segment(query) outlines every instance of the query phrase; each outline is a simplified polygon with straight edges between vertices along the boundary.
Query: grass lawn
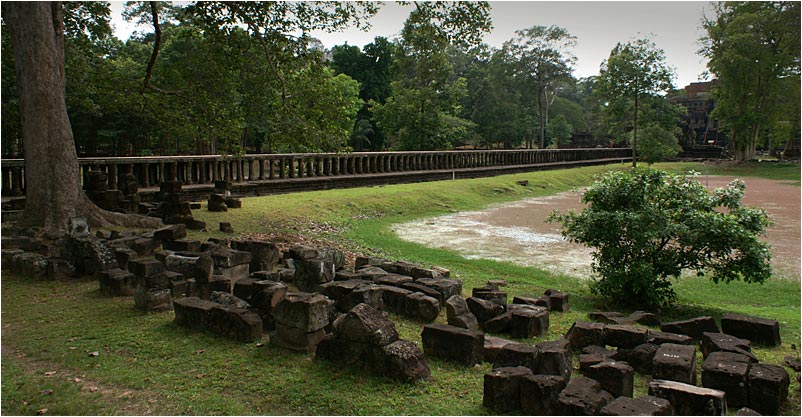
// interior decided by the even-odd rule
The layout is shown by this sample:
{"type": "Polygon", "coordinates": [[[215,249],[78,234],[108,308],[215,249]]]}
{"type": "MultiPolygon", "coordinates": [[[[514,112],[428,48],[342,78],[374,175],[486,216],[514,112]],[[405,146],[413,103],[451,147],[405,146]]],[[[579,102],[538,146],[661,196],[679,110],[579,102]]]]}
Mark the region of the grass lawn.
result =
{"type": "MultiPolygon", "coordinates": [[[[2,281],[2,414],[12,414],[70,414],[211,414],[442,415],[487,414],[482,405],[482,375],[490,369],[489,364],[469,368],[431,359],[432,377],[429,382],[409,385],[311,360],[308,356],[271,346],[266,335],[263,346],[229,341],[208,333],[196,332],[174,326],[172,312],[143,314],[134,309],[131,298],[103,298],[93,278],[46,282],[4,272],[2,281]]],[[[398,239],[389,229],[392,224],[451,212],[480,209],[490,204],[552,194],[589,184],[595,175],[610,169],[627,169],[624,164],[476,179],[301,193],[244,199],[242,208],[220,214],[199,210],[193,214],[214,229],[220,221],[230,222],[236,232],[249,236],[280,236],[299,241],[331,243],[349,251],[442,266],[464,281],[464,295],[490,279],[505,278],[509,295],[539,295],[547,288],[558,288],[571,293],[571,312],[552,314],[548,337],[525,341],[529,344],[561,336],[575,320],[586,320],[586,313],[606,307],[588,293],[586,281],[501,262],[466,259],[453,252],[428,248],[398,239]],[[529,186],[517,185],[516,180],[529,180],[529,186]]],[[[754,349],[762,362],[780,364],[787,355],[797,356],[800,342],[800,281],[774,280],[762,285],[747,285],[740,282],[716,285],[702,278],[686,278],[676,283],[679,300],[677,308],[662,312],[664,322],[704,314],[720,318],[726,311],[775,318],[781,322],[782,347],[754,349]]],[[[799,165],[719,166],[679,163],[657,167],[682,172],[694,169],[702,173],[766,177],[799,182],[799,165]]],[[[391,315],[402,337],[420,343],[421,324],[391,315]]],[[[799,415],[800,386],[791,370],[791,393],[783,415],[799,415]]],[[[217,232],[192,232],[190,238],[234,237],[217,232]]],[[[636,395],[645,395],[646,377],[636,377],[636,395]]],[[[445,312],[436,321],[445,323],[445,312]]]]}

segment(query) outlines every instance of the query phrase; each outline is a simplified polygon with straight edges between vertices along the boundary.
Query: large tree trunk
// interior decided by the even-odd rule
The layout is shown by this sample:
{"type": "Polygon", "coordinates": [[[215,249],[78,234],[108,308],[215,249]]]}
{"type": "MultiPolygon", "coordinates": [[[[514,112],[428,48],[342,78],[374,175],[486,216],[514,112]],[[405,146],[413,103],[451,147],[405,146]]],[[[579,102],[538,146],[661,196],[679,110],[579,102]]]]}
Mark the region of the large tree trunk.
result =
{"type": "Polygon", "coordinates": [[[130,216],[104,211],[91,202],[81,188],[78,161],[65,101],[64,48],[64,29],[60,2],[2,2],[3,16],[10,30],[15,59],[25,157],[26,191],[25,224],[54,229],[65,230],[69,219],[77,216],[86,217],[92,225],[97,226],[109,224],[148,227],[158,226],[161,220],[139,216],[130,216]]]}

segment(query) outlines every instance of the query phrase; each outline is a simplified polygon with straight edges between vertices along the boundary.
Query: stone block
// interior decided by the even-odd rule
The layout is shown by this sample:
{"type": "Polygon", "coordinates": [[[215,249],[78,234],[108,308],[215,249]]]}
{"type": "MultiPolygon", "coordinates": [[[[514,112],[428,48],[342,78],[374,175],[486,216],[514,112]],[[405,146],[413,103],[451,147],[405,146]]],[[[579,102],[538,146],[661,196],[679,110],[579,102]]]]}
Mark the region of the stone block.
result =
{"type": "Polygon", "coordinates": [[[181,252],[201,252],[201,242],[197,240],[187,239],[176,239],[172,240],[164,241],[162,245],[164,249],[172,251],[181,252]]]}
{"type": "Polygon", "coordinates": [[[463,328],[470,330],[479,330],[479,325],[477,319],[469,309],[465,300],[459,295],[454,295],[446,300],[445,304],[447,316],[447,323],[453,326],[463,328]]]}
{"type": "Polygon", "coordinates": [[[599,382],[603,390],[607,391],[615,397],[632,397],[634,388],[634,369],[625,362],[613,361],[603,361],[587,368],[583,375],[599,382]]]}
{"type": "Polygon", "coordinates": [[[278,247],[274,243],[263,241],[250,240],[240,241],[235,240],[231,242],[232,248],[238,250],[251,253],[250,269],[254,271],[266,270],[271,271],[274,265],[278,264],[281,260],[281,254],[278,247]]]}
{"type": "Polygon", "coordinates": [[[335,267],[333,263],[322,259],[313,259],[309,260],[295,259],[295,267],[294,280],[296,284],[301,291],[313,292],[317,292],[321,290],[321,285],[333,281],[335,273],[335,267]]]}
{"type": "Polygon", "coordinates": [[[172,302],[172,298],[169,289],[148,289],[141,286],[137,286],[134,292],[134,297],[135,307],[140,310],[147,311],[161,311],[173,309],[172,302]]]}
{"type": "Polygon", "coordinates": [[[646,312],[640,311],[636,311],[631,314],[628,317],[636,323],[647,326],[661,326],[661,321],[658,316],[653,313],[646,312]]]}
{"type": "Polygon", "coordinates": [[[405,340],[397,340],[382,347],[381,350],[382,365],[378,368],[383,370],[383,374],[391,378],[405,382],[415,382],[428,380],[431,375],[430,369],[420,348],[412,342],[405,340]]]}
{"type": "Polygon", "coordinates": [[[512,303],[515,304],[531,305],[534,306],[545,307],[546,309],[550,309],[550,303],[548,297],[544,296],[538,297],[518,296],[514,296],[512,303]]]}
{"type": "Polygon", "coordinates": [[[680,382],[667,380],[653,379],[649,384],[649,395],[654,396],[668,400],[672,404],[675,415],[726,415],[727,409],[724,391],[698,387],[680,382]]]}
{"type": "Polygon", "coordinates": [[[207,327],[212,331],[225,337],[242,342],[251,342],[260,340],[262,337],[263,326],[261,320],[256,313],[247,310],[247,309],[230,305],[216,304],[211,310],[208,317],[207,327]]]}
{"type": "Polygon", "coordinates": [[[187,297],[185,298],[177,299],[173,302],[175,314],[175,323],[180,326],[198,330],[205,329],[207,325],[209,313],[216,304],[196,297],[187,297]]]}
{"type": "Polygon", "coordinates": [[[335,270],[343,268],[345,265],[345,256],[343,252],[338,249],[329,247],[321,247],[317,249],[319,258],[324,260],[334,265],[335,270]]]}
{"type": "Polygon", "coordinates": [[[549,312],[545,307],[531,306],[521,306],[521,308],[515,308],[510,311],[511,314],[509,326],[510,335],[514,338],[524,339],[543,336],[548,332],[549,326],[549,312]]]}
{"type": "Polygon", "coordinates": [[[182,182],[178,181],[162,181],[160,184],[160,193],[182,193],[182,182]]]}
{"type": "Polygon", "coordinates": [[[116,268],[105,271],[101,271],[97,272],[101,292],[106,295],[111,297],[118,296],[133,296],[136,285],[136,280],[133,274],[119,268],[116,268]]]}
{"type": "Polygon", "coordinates": [[[619,348],[615,356],[615,359],[621,361],[625,361],[637,371],[646,374],[651,374],[654,356],[659,348],[658,345],[650,343],[645,343],[630,349],[623,349],[619,348]]]}
{"type": "Polygon", "coordinates": [[[228,208],[226,204],[226,199],[224,195],[214,193],[209,195],[207,202],[207,210],[213,212],[227,212],[228,208]]]}
{"type": "Polygon", "coordinates": [[[384,346],[400,339],[393,323],[378,310],[366,304],[359,304],[347,313],[336,320],[334,324],[335,333],[337,337],[351,343],[357,343],[376,346],[384,346]]]}
{"type": "Polygon", "coordinates": [[[725,392],[728,406],[737,407],[749,405],[748,394],[748,377],[750,365],[748,361],[737,361],[729,360],[728,355],[720,355],[724,352],[715,352],[706,358],[702,365],[702,387],[720,390],[725,392]]]}
{"type": "Polygon", "coordinates": [[[498,355],[503,349],[507,345],[514,342],[510,340],[497,337],[493,336],[485,335],[484,342],[483,357],[485,362],[495,363],[496,359],[498,355]]]}
{"type": "Polygon", "coordinates": [[[617,324],[622,325],[631,324],[635,322],[622,313],[618,312],[592,312],[588,313],[588,317],[591,321],[607,324],[617,324]]]}
{"type": "MultiPolygon", "coordinates": [[[[362,267],[364,268],[357,269],[356,273],[360,275],[359,279],[363,279],[370,280],[376,282],[380,278],[391,274],[379,267],[374,266],[362,267]]],[[[393,275],[398,275],[397,273],[393,275]]]]}
{"type": "Polygon", "coordinates": [[[647,336],[647,328],[627,325],[620,325],[612,324],[606,326],[604,330],[604,336],[605,344],[611,346],[627,349],[633,348],[646,342],[647,336]]]}
{"type": "Polygon", "coordinates": [[[584,377],[578,377],[570,380],[558,397],[558,411],[560,415],[587,416],[597,415],[601,409],[614,399],[610,394],[603,390],[597,381],[584,377]]]}
{"type": "Polygon", "coordinates": [[[380,285],[379,287],[382,292],[382,299],[385,310],[393,312],[397,314],[405,314],[406,309],[407,297],[413,292],[397,287],[385,285],[380,285]]]}
{"type": "Polygon", "coordinates": [[[276,329],[275,338],[271,338],[271,342],[275,341],[278,345],[288,349],[296,351],[313,353],[316,349],[317,345],[322,341],[325,336],[325,331],[322,329],[307,332],[295,327],[283,325],[282,323],[276,322],[276,329]]]}
{"type": "Polygon", "coordinates": [[[513,342],[504,345],[498,351],[492,361],[494,368],[513,367],[522,366],[530,369],[534,374],[538,367],[538,356],[539,352],[537,347],[521,343],[513,342]]]}
{"type": "Polygon", "coordinates": [[[399,285],[400,287],[414,292],[418,292],[423,294],[436,300],[437,300],[439,304],[442,296],[440,292],[427,286],[420,284],[416,282],[410,282],[399,285]]]}
{"type": "Polygon", "coordinates": [[[673,408],[670,402],[665,399],[652,396],[646,396],[637,398],[619,397],[608,404],[600,411],[600,415],[605,416],[671,416],[673,408]]]}
{"type": "Polygon", "coordinates": [[[308,333],[322,329],[329,324],[329,299],[321,294],[315,294],[299,292],[286,293],[286,296],[276,305],[274,315],[277,323],[296,328],[308,333]]]}
{"type": "Polygon", "coordinates": [[[186,226],[183,224],[172,224],[174,225],[169,225],[154,231],[154,238],[160,241],[172,241],[176,240],[183,239],[187,236],[186,226]]]}
{"type": "Polygon", "coordinates": [[[359,256],[355,258],[355,269],[359,269],[366,266],[379,266],[388,261],[384,259],[379,258],[363,257],[359,256]]]}
{"type": "Polygon", "coordinates": [[[133,241],[130,248],[137,252],[138,255],[143,256],[148,256],[152,255],[161,248],[161,241],[155,239],[149,238],[140,238],[133,241]]]}
{"type": "Polygon", "coordinates": [[[790,380],[788,373],[783,367],[777,365],[767,364],[752,364],[749,371],[748,381],[749,393],[749,407],[765,415],[779,415],[781,407],[786,401],[788,397],[788,391],[790,380]]]}
{"type": "Polygon", "coordinates": [[[404,311],[406,317],[424,322],[431,322],[435,320],[439,314],[440,310],[440,304],[437,299],[419,292],[414,292],[409,294],[405,298],[405,306],[404,311]]]}
{"type": "Polygon", "coordinates": [[[319,256],[318,250],[314,247],[302,245],[297,245],[288,249],[286,257],[291,259],[298,260],[308,260],[317,259],[319,256]]]}
{"type": "Polygon", "coordinates": [[[559,394],[566,387],[566,381],[563,377],[551,375],[526,375],[520,382],[520,394],[521,408],[524,415],[538,416],[557,415],[559,410],[558,403],[559,394]]]}
{"type": "Polygon", "coordinates": [[[509,413],[521,410],[521,382],[525,376],[532,376],[532,371],[525,367],[503,367],[494,369],[484,375],[483,392],[483,405],[487,408],[498,413],[509,413]]]}
{"type": "Polygon", "coordinates": [[[469,309],[477,319],[480,324],[483,324],[489,320],[504,313],[505,307],[496,303],[476,297],[471,297],[466,299],[466,303],[469,309]]]}
{"type": "Polygon", "coordinates": [[[438,299],[442,305],[446,300],[455,295],[461,295],[462,289],[462,281],[455,279],[444,279],[424,278],[420,278],[415,282],[437,291],[440,295],[438,299]]]}
{"type": "Polygon", "coordinates": [[[696,385],[696,350],[694,346],[671,344],[667,343],[660,346],[654,356],[652,366],[654,379],[668,380],[680,382],[692,385],[696,385]]]}
{"type": "Polygon", "coordinates": [[[213,275],[211,280],[209,282],[210,287],[212,291],[228,292],[228,293],[232,292],[233,287],[232,284],[231,279],[225,276],[219,275],[213,275]]]}
{"type": "Polygon", "coordinates": [[[689,336],[695,340],[701,340],[704,332],[718,333],[719,331],[714,319],[709,316],[703,316],[685,320],[661,324],[661,331],[665,332],[681,334],[689,336]]]}
{"type": "Polygon", "coordinates": [[[508,311],[487,321],[482,324],[481,327],[484,331],[492,333],[505,333],[509,331],[512,313],[508,311]]]}
{"type": "Polygon", "coordinates": [[[365,304],[369,305],[375,309],[380,311],[384,309],[383,296],[383,291],[381,287],[374,284],[371,283],[359,285],[352,291],[336,301],[335,305],[337,309],[343,312],[347,312],[359,304],[365,304]]]}
{"type": "Polygon", "coordinates": [[[187,296],[189,290],[189,286],[188,282],[184,279],[171,279],[169,289],[171,293],[173,300],[187,296]]]}
{"type": "Polygon", "coordinates": [[[250,263],[252,257],[250,252],[241,251],[218,245],[214,245],[208,252],[212,259],[216,268],[229,268],[250,263]]]}
{"type": "Polygon", "coordinates": [[[138,278],[145,278],[163,273],[165,270],[164,264],[154,259],[135,259],[128,262],[128,270],[134,274],[138,278]]]}
{"type": "Polygon", "coordinates": [[[565,339],[561,338],[555,340],[538,343],[536,346],[538,350],[537,362],[537,366],[534,372],[538,374],[562,376],[567,380],[571,378],[573,366],[573,356],[569,341],[565,339]]]}
{"type": "Polygon", "coordinates": [[[244,277],[239,279],[234,282],[233,295],[241,299],[248,301],[257,290],[256,283],[258,280],[248,277],[244,277]]]}
{"type": "Polygon", "coordinates": [[[229,208],[240,208],[242,207],[242,203],[241,199],[228,196],[225,200],[226,206],[229,208]]]}
{"type": "Polygon", "coordinates": [[[507,303],[507,298],[508,296],[506,292],[499,291],[495,288],[485,286],[487,287],[477,287],[472,289],[472,297],[490,301],[501,306],[506,307],[507,303]]]}
{"type": "Polygon", "coordinates": [[[580,350],[588,346],[594,345],[601,346],[605,346],[605,336],[604,338],[605,325],[601,323],[585,322],[577,321],[570,327],[565,336],[565,338],[569,340],[573,349],[580,350]]]}
{"type": "Polygon", "coordinates": [[[549,300],[551,311],[565,312],[569,311],[568,294],[556,289],[547,289],[543,294],[549,298],[549,300]]]}
{"type": "Polygon", "coordinates": [[[651,343],[653,344],[660,345],[665,343],[669,343],[685,345],[689,345],[693,343],[693,338],[689,336],[681,334],[666,332],[651,330],[651,329],[647,331],[647,343],[651,343]]]}
{"type": "MultiPolygon", "coordinates": [[[[408,276],[401,275],[395,274],[388,274],[386,275],[374,276],[373,280],[376,284],[383,285],[387,285],[400,287],[404,284],[413,282],[413,278],[408,276]]],[[[356,275],[361,276],[360,273],[356,275]]]]}
{"type": "Polygon", "coordinates": [[[751,351],[750,340],[743,339],[724,333],[715,333],[705,332],[702,337],[701,346],[703,357],[707,358],[709,354],[716,351],[738,353],[752,358],[754,362],[758,362],[757,358],[751,351]]]}
{"type": "MultiPolygon", "coordinates": [[[[359,279],[353,279],[345,281],[332,281],[321,285],[321,293],[336,301],[341,299],[352,292],[356,288],[362,285],[371,284],[371,281],[359,279]]],[[[351,310],[349,309],[345,310],[346,311],[351,310]]]]}
{"type": "Polygon", "coordinates": [[[458,328],[453,326],[438,324],[428,324],[424,326],[421,336],[425,353],[427,357],[435,357],[467,365],[473,365],[482,362],[484,346],[484,334],[481,332],[458,328]]]}
{"type": "Polygon", "coordinates": [[[588,368],[599,363],[607,361],[613,361],[613,359],[609,356],[602,353],[595,352],[597,353],[584,353],[579,355],[579,368],[582,373],[586,372],[588,368]]]}
{"type": "Polygon", "coordinates": [[[781,342],[779,330],[779,324],[777,320],[742,315],[731,313],[725,313],[721,320],[722,331],[727,334],[746,339],[758,344],[769,346],[779,346],[781,342]]]}
{"type": "Polygon", "coordinates": [[[218,304],[246,309],[250,308],[250,304],[244,300],[241,299],[227,292],[216,291],[212,291],[209,300],[218,304]]]}
{"type": "Polygon", "coordinates": [[[224,276],[230,280],[233,284],[240,280],[249,278],[250,274],[249,268],[249,264],[244,264],[238,265],[231,267],[223,267],[215,268],[214,273],[216,275],[224,276]]]}
{"type": "Polygon", "coordinates": [[[739,409],[733,414],[736,416],[761,416],[763,415],[754,410],[750,408],[747,407],[743,407],[739,409]]]}

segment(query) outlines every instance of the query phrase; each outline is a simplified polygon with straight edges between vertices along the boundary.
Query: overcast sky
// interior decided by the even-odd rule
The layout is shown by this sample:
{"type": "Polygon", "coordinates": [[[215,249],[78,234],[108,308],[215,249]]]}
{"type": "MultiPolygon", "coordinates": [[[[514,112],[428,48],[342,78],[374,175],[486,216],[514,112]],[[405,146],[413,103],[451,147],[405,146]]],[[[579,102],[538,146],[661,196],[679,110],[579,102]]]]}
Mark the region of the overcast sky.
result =
{"type": "MultiPolygon", "coordinates": [[[[514,36],[514,31],[537,25],[547,26],[554,25],[561,26],[578,39],[573,53],[578,58],[574,70],[574,77],[585,77],[598,74],[600,63],[609,56],[609,51],[618,43],[651,34],[657,46],[665,50],[668,64],[676,69],[675,86],[680,88],[692,82],[700,80],[705,69],[705,60],[696,53],[699,48],[697,40],[704,34],[699,25],[704,12],[710,13],[712,3],[699,1],[623,1],[615,2],[593,1],[531,1],[491,1],[491,14],[494,30],[485,36],[485,42],[497,48],[514,36]]],[[[372,29],[367,32],[353,30],[337,33],[313,32],[313,36],[319,38],[327,48],[346,43],[362,47],[378,36],[393,38],[399,34],[404,22],[413,6],[401,6],[392,2],[386,2],[377,15],[371,20],[372,29]]],[[[122,20],[120,13],[123,7],[123,2],[112,2],[112,22],[115,27],[115,34],[122,39],[127,39],[136,28],[122,20]]],[[[152,32],[152,28],[139,28],[140,31],[152,32]]]]}

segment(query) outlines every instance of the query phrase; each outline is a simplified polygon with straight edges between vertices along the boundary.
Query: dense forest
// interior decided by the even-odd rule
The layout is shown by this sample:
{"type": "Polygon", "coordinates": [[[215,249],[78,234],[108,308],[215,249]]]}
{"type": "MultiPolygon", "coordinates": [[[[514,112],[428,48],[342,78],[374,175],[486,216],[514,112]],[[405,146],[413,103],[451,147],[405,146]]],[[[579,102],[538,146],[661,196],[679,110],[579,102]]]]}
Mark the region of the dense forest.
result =
{"type": "MultiPolygon", "coordinates": [[[[345,44],[328,50],[308,34],[311,29],[340,29],[346,25],[365,26],[379,5],[348,2],[345,12],[333,7],[325,19],[283,3],[167,3],[129,2],[125,17],[151,28],[123,42],[112,34],[108,2],[64,2],[63,7],[65,34],[66,101],[79,156],[206,154],[258,152],[335,152],[355,150],[428,150],[473,147],[514,148],[625,146],[640,138],[639,146],[657,155],[676,153],[679,143],[693,143],[690,131],[681,128],[681,117],[687,110],[668,99],[685,93],[672,84],[673,75],[662,50],[649,38],[622,41],[601,64],[599,76],[577,79],[572,74],[574,37],[560,26],[535,26],[520,30],[499,49],[481,43],[482,35],[490,30],[489,3],[416,3],[397,40],[378,37],[362,48],[345,44]]],[[[784,141],[799,131],[799,3],[723,3],[704,24],[707,34],[700,53],[710,60],[711,77],[718,79],[716,116],[738,144],[753,149],[767,140],[784,141]],[[742,64],[759,60],[755,67],[742,64]],[[757,48],[762,56],[750,57],[757,48]]],[[[2,33],[2,157],[23,155],[14,56],[5,20],[2,33]]]]}

